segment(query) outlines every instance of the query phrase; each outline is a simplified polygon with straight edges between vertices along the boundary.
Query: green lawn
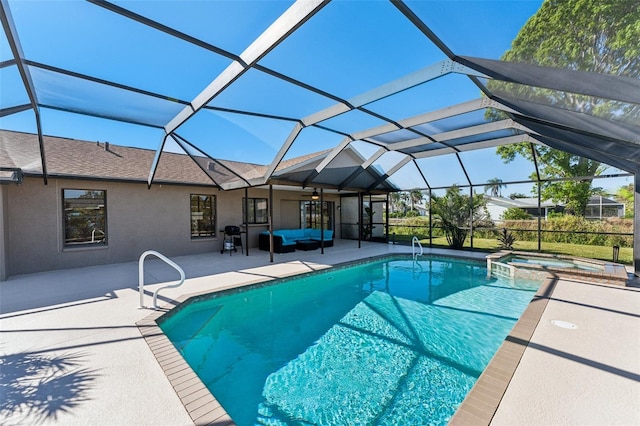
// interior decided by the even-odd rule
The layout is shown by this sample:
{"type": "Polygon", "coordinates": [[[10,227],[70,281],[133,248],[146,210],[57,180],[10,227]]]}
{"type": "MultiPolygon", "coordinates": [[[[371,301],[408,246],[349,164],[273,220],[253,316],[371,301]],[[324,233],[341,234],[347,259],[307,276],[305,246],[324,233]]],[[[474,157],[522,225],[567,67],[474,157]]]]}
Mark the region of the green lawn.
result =
{"type": "MultiPolygon", "coordinates": [[[[542,242],[542,252],[547,253],[568,255],[580,257],[611,261],[613,252],[612,247],[561,243],[554,243],[542,242]]],[[[474,238],[473,242],[474,250],[491,252],[499,250],[499,242],[495,239],[488,239],[474,238]]],[[[513,248],[514,250],[525,251],[537,251],[537,241],[515,241],[513,248]]],[[[619,255],[619,263],[628,264],[633,264],[633,249],[628,247],[621,247],[619,255]]],[[[432,240],[434,247],[443,248],[449,248],[445,237],[439,237],[432,240]]],[[[429,238],[419,240],[424,247],[428,247],[429,238]]],[[[396,241],[410,240],[410,237],[396,236],[396,241]]],[[[470,240],[468,237],[465,243],[465,248],[470,248],[470,240]]]]}

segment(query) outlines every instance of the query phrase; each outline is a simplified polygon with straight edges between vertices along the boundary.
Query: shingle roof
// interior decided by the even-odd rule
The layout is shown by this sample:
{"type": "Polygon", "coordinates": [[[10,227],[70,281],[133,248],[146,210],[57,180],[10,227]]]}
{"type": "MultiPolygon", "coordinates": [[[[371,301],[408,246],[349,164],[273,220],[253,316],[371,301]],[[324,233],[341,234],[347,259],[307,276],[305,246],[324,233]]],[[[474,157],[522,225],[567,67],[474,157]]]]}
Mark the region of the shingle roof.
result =
{"type": "MultiPolygon", "coordinates": [[[[50,136],[44,136],[43,140],[47,159],[47,171],[49,176],[135,181],[146,182],[155,154],[153,150],[129,147],[50,136]]],[[[37,135],[28,133],[0,130],[0,167],[13,167],[22,169],[27,175],[42,175],[37,135]]],[[[154,182],[205,185],[215,185],[212,181],[188,155],[165,152],[160,159],[154,182]]],[[[214,162],[204,157],[197,157],[197,161],[211,176],[215,181],[235,179],[240,179],[236,174],[246,179],[263,176],[268,166],[233,161],[221,160],[214,162]]],[[[280,165],[279,169],[289,167],[314,157],[323,155],[323,152],[290,159],[280,165]]]]}

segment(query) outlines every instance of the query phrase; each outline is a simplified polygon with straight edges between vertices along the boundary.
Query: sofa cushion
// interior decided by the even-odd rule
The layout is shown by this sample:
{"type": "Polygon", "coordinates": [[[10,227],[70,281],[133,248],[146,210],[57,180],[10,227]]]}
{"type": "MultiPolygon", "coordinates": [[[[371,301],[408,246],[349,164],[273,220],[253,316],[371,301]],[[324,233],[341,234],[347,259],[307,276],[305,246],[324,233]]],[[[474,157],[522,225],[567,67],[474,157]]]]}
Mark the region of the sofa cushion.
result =
{"type": "MultiPolygon", "coordinates": [[[[310,234],[310,238],[314,240],[319,240],[321,239],[321,233],[320,229],[312,229],[310,234]]],[[[333,238],[333,230],[323,230],[323,237],[322,239],[325,241],[332,240],[333,238]]]]}
{"type": "MultiPolygon", "coordinates": [[[[306,240],[310,240],[308,239],[319,241],[320,239],[320,229],[306,228],[304,229],[282,229],[273,231],[274,236],[279,236],[282,240],[282,245],[295,245],[297,241],[306,240]]],[[[333,238],[333,230],[323,230],[324,241],[331,241],[333,238]]],[[[260,234],[269,235],[269,231],[264,231],[260,234]]]]}

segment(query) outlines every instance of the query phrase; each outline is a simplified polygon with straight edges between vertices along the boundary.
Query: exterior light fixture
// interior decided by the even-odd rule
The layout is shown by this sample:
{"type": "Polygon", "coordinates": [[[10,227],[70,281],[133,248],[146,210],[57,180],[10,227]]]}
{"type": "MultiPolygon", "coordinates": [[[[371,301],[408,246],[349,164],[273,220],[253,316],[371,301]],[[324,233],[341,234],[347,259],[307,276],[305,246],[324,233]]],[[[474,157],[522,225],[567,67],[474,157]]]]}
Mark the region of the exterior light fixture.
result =
{"type": "Polygon", "coordinates": [[[311,196],[312,201],[313,200],[317,200],[319,199],[319,195],[317,190],[315,188],[311,196]]]}

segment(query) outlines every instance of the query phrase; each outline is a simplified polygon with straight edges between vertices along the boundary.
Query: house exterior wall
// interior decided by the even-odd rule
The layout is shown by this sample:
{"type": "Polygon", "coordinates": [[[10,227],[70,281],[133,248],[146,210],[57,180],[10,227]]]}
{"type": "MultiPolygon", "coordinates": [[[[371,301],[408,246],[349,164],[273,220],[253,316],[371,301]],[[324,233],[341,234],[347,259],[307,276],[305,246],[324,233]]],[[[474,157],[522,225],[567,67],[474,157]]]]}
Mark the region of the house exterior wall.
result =
{"type": "Polygon", "coordinates": [[[276,216],[278,220],[274,220],[274,229],[294,229],[300,227],[300,200],[281,199],[279,203],[281,214],[276,216]]]}
{"type": "Polygon", "coordinates": [[[490,217],[493,221],[502,221],[501,217],[503,213],[507,210],[507,207],[497,205],[492,203],[488,203],[486,207],[490,217]]]}
{"type": "MultiPolygon", "coordinates": [[[[242,195],[238,194],[225,194],[212,188],[154,185],[148,190],[146,184],[56,179],[50,179],[47,186],[38,178],[26,178],[22,185],[9,187],[7,216],[10,222],[8,244],[9,250],[8,275],[14,275],[42,271],[121,262],[134,261],[146,250],[156,250],[169,257],[173,256],[209,252],[213,251],[221,245],[221,234],[213,238],[191,239],[190,220],[190,194],[215,194],[218,207],[242,195]],[[107,246],[98,246],[65,248],[62,197],[62,189],[89,189],[106,191],[107,246]]],[[[228,213],[219,214],[217,225],[223,224],[228,213]]]]}
{"type": "MultiPolygon", "coordinates": [[[[155,184],[148,190],[146,183],[133,183],[49,178],[49,185],[44,185],[41,178],[27,177],[21,185],[7,185],[0,188],[0,279],[5,279],[9,276],[44,271],[134,261],[146,250],[156,250],[169,257],[205,253],[219,253],[225,236],[220,230],[227,225],[239,225],[243,222],[242,213],[242,200],[246,190],[221,191],[211,187],[204,187],[155,184]],[[100,246],[64,248],[63,198],[62,189],[106,190],[107,245],[100,246]],[[190,225],[190,194],[208,194],[216,196],[216,236],[211,238],[192,239],[190,225]]],[[[274,229],[278,228],[283,220],[290,221],[290,212],[280,212],[281,201],[285,199],[304,199],[303,194],[290,191],[274,191],[274,229]]],[[[258,234],[268,228],[267,224],[249,225],[249,248],[258,246],[258,234]]],[[[265,189],[252,188],[247,191],[250,198],[268,198],[269,192],[265,189]]],[[[299,227],[299,213],[295,213],[295,224],[299,227]]],[[[326,198],[335,201],[337,197],[326,198]]]]}

